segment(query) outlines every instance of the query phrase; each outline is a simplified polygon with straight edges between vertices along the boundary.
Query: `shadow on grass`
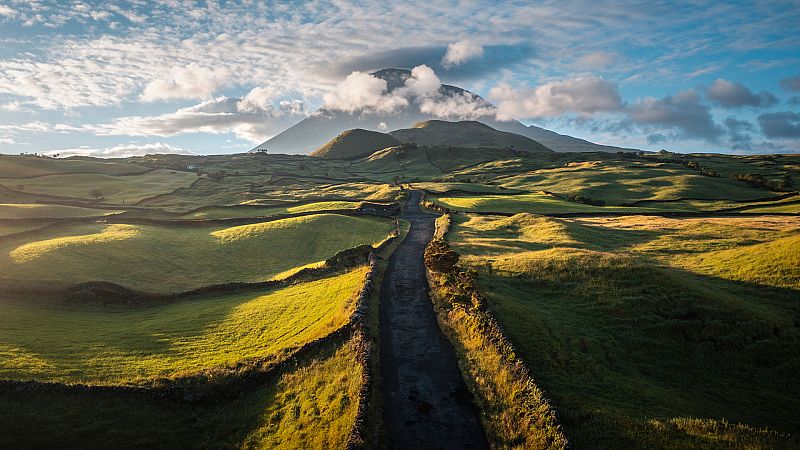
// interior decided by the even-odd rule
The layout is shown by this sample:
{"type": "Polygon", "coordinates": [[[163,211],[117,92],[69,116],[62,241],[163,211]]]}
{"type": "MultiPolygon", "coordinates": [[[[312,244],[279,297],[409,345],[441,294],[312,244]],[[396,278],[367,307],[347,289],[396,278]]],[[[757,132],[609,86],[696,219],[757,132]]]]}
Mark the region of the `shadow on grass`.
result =
{"type": "Polygon", "coordinates": [[[694,417],[723,420],[790,433],[800,431],[800,388],[795,379],[800,370],[800,308],[797,291],[699,275],[669,267],[655,266],[641,259],[621,258],[574,260],[572,269],[544,264],[526,274],[481,273],[479,284],[489,298],[489,305],[544,390],[553,398],[566,433],[578,448],[743,448],[752,440],[752,448],[796,448],[798,440],[746,429],[720,428],[720,423],[707,421],[700,431],[668,425],[673,417],[694,417]]]}
{"type": "MultiPolygon", "coordinates": [[[[315,398],[316,390],[304,389],[297,392],[285,388],[286,383],[284,376],[299,373],[304,377],[313,372],[312,365],[332,359],[341,347],[331,344],[312,357],[301,358],[296,367],[283,373],[276,373],[274,378],[257,387],[243,391],[237,398],[209,403],[191,403],[153,397],[148,394],[96,392],[71,393],[0,391],[0,448],[26,449],[31,448],[121,449],[158,448],[237,448],[243,445],[272,447],[282,436],[273,436],[269,433],[286,429],[280,421],[288,421],[292,434],[315,433],[313,429],[304,430],[298,417],[313,418],[345,408],[355,399],[349,398],[345,388],[339,388],[338,397],[315,398]],[[270,408],[277,403],[286,403],[278,408],[270,408]]],[[[311,387],[336,385],[339,380],[326,379],[323,372],[311,387]]]]}

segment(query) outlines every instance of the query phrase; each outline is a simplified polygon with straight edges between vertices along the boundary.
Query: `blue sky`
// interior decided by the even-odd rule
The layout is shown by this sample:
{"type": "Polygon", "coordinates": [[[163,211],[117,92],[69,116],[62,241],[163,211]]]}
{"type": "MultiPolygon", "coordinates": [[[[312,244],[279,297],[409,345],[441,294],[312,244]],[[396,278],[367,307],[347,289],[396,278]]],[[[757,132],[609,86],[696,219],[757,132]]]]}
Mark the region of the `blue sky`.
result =
{"type": "Polygon", "coordinates": [[[353,71],[426,65],[441,82],[459,85],[490,100],[498,109],[492,113],[602,143],[636,148],[741,153],[800,152],[800,1],[731,2],[597,2],[585,1],[511,2],[411,1],[382,3],[342,1],[280,2],[230,1],[92,2],[88,1],[0,0],[0,153],[51,152],[113,156],[154,152],[232,153],[247,150],[305,117],[327,102],[353,71]]]}

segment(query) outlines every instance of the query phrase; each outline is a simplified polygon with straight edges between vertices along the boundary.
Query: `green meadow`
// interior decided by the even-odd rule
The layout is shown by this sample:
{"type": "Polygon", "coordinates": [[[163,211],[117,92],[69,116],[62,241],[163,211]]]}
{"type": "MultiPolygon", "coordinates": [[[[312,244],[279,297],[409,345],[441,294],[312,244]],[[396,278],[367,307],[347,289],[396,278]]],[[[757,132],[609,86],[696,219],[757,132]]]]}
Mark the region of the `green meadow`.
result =
{"type": "Polygon", "coordinates": [[[349,320],[353,300],[363,281],[365,269],[361,268],[344,274],[267,291],[206,297],[161,305],[131,308],[116,308],[89,306],[56,306],[21,300],[4,299],[0,304],[0,379],[50,381],[70,383],[108,384],[133,383],[155,378],[172,378],[221,367],[233,367],[241,361],[253,360],[278,361],[306,342],[322,337],[339,328],[349,320]]]}
{"type": "Polygon", "coordinates": [[[43,282],[76,283],[90,281],[107,281],[147,292],[172,293],[214,284],[264,281],[291,268],[325,260],[340,251],[360,245],[379,243],[389,234],[393,224],[388,220],[366,217],[354,217],[332,214],[320,214],[231,227],[210,226],[178,227],[120,224],[81,224],[50,228],[38,234],[0,242],[0,280],[7,284],[35,284],[43,282]]]}
{"type": "MultiPolygon", "coordinates": [[[[238,370],[265,369],[265,380],[241,389],[236,396],[198,402],[137,394],[0,389],[0,448],[344,448],[354,425],[366,377],[362,370],[364,343],[372,343],[368,443],[384,444],[381,367],[378,289],[370,297],[366,332],[330,339],[297,357],[297,349],[349,323],[367,269],[357,266],[258,291],[200,295],[189,299],[146,303],[104,304],[52,298],[45,293],[85,282],[108,282],[149,293],[170,294],[217,284],[280,279],[321,263],[340,251],[384,241],[396,228],[391,218],[345,215],[367,202],[402,203],[409,189],[424,189],[428,202],[457,211],[447,239],[461,256],[459,266],[477,273],[477,288],[487,300],[482,319],[493,318],[501,325],[490,331],[465,308],[445,311],[465,378],[487,395],[478,402],[490,438],[497,448],[536,448],[546,441],[561,449],[565,437],[576,448],[798,448],[800,348],[800,225],[796,182],[800,181],[800,157],[789,155],[744,156],[612,153],[527,153],[504,149],[397,146],[354,160],[323,159],[294,155],[243,154],[210,156],[152,155],[123,159],[0,157],[0,379],[95,385],[167,386],[194,375],[225,388],[238,370]],[[695,213],[691,219],[641,215],[672,212],[695,213]],[[557,416],[540,417],[551,404],[557,416]],[[522,366],[531,378],[517,379],[522,366]],[[291,357],[291,364],[270,369],[291,357]],[[544,217],[572,213],[570,218],[544,217]]],[[[380,251],[377,280],[395,246],[380,251]]]]}
{"type": "Polygon", "coordinates": [[[640,217],[563,220],[524,215],[507,218],[467,216],[457,218],[449,237],[465,266],[478,270],[479,286],[488,298],[490,309],[524,359],[537,382],[555,405],[565,432],[576,448],[699,448],[716,447],[791,448],[798,442],[780,434],[795,432],[800,426],[795,413],[800,407],[800,392],[793,380],[800,366],[800,333],[797,328],[800,265],[796,262],[800,224],[796,218],[682,220],[640,217]]]}
{"type": "Polygon", "coordinates": [[[358,338],[337,346],[327,346],[316,356],[303,358],[293,369],[279,374],[274,379],[246,391],[237,397],[210,403],[188,403],[143,396],[5,391],[0,392],[0,447],[20,449],[55,448],[106,449],[110,447],[125,449],[156,448],[268,448],[291,449],[303,448],[336,449],[345,448],[359,405],[358,391],[365,378],[357,363],[358,338]]]}

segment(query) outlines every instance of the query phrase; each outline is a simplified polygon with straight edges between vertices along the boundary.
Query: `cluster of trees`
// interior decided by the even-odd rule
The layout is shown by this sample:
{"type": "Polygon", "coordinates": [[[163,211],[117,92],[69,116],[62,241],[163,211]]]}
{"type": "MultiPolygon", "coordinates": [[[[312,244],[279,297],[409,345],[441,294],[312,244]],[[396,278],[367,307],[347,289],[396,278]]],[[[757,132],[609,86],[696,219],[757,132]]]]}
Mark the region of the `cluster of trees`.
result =
{"type": "Polygon", "coordinates": [[[773,181],[769,180],[760,174],[754,173],[736,173],[730,175],[730,178],[736,180],[745,182],[755,187],[765,188],[766,189],[780,191],[789,191],[793,186],[793,181],[789,173],[784,173],[781,179],[777,181],[773,181]]]}
{"type": "Polygon", "coordinates": [[[606,202],[601,199],[595,199],[579,195],[575,195],[569,194],[571,195],[566,195],[567,200],[595,206],[605,206],[606,202]]]}

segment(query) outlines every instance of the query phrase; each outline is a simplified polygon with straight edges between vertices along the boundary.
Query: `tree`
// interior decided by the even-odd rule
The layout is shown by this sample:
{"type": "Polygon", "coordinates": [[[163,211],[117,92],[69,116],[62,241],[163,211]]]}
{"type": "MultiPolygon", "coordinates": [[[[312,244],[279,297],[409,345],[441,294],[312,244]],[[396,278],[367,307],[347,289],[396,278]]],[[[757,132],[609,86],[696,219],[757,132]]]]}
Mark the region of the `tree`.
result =
{"type": "Polygon", "coordinates": [[[98,200],[104,197],[103,192],[102,190],[98,189],[93,189],[89,191],[89,195],[96,199],[97,200],[98,200]]]}

